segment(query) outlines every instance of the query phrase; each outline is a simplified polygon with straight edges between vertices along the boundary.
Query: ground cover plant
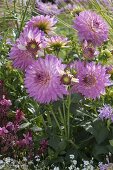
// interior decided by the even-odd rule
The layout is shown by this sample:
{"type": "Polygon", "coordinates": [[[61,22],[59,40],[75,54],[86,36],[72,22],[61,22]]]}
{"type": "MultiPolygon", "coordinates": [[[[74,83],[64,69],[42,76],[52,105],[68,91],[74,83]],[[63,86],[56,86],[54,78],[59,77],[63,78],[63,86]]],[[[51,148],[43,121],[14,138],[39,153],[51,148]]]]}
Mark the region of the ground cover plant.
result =
{"type": "Polygon", "coordinates": [[[108,170],[113,169],[113,65],[113,2],[109,0],[57,0],[53,1],[29,0],[1,0],[0,5],[0,83],[0,169],[7,170],[13,169],[32,170],[108,170]]]}

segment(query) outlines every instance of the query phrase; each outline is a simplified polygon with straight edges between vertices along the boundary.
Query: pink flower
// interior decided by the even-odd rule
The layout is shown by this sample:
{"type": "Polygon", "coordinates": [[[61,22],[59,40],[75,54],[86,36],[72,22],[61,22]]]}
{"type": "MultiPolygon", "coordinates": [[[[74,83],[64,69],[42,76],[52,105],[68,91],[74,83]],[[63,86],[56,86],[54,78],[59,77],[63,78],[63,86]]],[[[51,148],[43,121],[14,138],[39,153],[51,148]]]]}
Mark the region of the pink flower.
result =
{"type": "Polygon", "coordinates": [[[62,84],[61,83],[60,78],[61,80],[61,76],[60,71],[64,71],[64,70],[66,66],[63,63],[62,65],[62,61],[56,57],[51,55],[48,55],[44,58],[46,59],[40,58],[34,63],[26,70],[25,79],[25,86],[30,96],[31,97],[32,97],[37,101],[41,103],[48,103],[52,101],[56,101],[60,98],[63,98],[63,95],[67,94],[67,90],[65,86],[62,84]]]}
{"type": "Polygon", "coordinates": [[[18,123],[25,119],[24,114],[21,110],[16,110],[16,114],[15,119],[16,117],[16,122],[18,122],[18,123]]]}
{"type": "Polygon", "coordinates": [[[108,32],[109,30],[108,25],[101,16],[100,16],[94,12],[90,11],[82,11],[84,12],[80,12],[79,16],[76,17],[74,21],[74,26],[73,26],[78,32],[79,37],[80,41],[84,42],[83,41],[85,40],[89,42],[93,42],[91,43],[96,46],[100,46],[104,41],[107,41],[108,37],[108,32]]]}
{"type": "Polygon", "coordinates": [[[54,27],[57,22],[58,21],[54,18],[56,17],[51,17],[47,15],[45,16],[42,15],[33,17],[32,18],[26,25],[25,28],[27,27],[31,27],[38,28],[38,29],[46,34],[50,34],[54,31],[55,27],[54,27]]]}
{"type": "Polygon", "coordinates": [[[10,54],[9,53],[10,58],[13,62],[14,67],[19,69],[24,70],[31,64],[33,63],[38,56],[39,52],[43,50],[44,46],[44,37],[42,33],[36,28],[27,28],[23,31],[25,32],[22,32],[20,36],[17,40],[15,44],[11,49],[10,54]]]}
{"type": "Polygon", "coordinates": [[[77,77],[79,81],[79,83],[73,85],[72,90],[74,92],[78,92],[85,96],[86,98],[90,98],[94,99],[99,98],[101,94],[105,94],[105,87],[111,85],[111,83],[109,79],[110,76],[107,73],[106,75],[106,71],[105,67],[99,64],[97,64],[93,62],[87,63],[79,61],[78,61],[73,64],[75,69],[77,72],[77,77]]]}
{"type": "Polygon", "coordinates": [[[8,130],[4,127],[1,128],[0,126],[0,136],[4,136],[3,135],[8,133],[8,130]]]}

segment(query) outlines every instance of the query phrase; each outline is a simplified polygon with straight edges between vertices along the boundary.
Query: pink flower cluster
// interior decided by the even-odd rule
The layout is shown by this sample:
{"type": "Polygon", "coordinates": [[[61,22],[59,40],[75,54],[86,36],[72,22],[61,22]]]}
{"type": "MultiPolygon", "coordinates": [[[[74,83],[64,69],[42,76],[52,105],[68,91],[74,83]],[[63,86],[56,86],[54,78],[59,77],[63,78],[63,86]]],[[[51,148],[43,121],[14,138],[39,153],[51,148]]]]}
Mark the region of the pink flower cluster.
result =
{"type": "Polygon", "coordinates": [[[46,152],[48,145],[48,141],[45,139],[44,139],[40,142],[40,146],[38,151],[38,155],[40,155],[40,156],[44,154],[46,152]]]}
{"type": "Polygon", "coordinates": [[[90,11],[86,11],[79,13],[81,14],[75,18],[74,23],[74,27],[78,32],[79,38],[82,43],[83,52],[83,56],[84,60],[90,59],[90,62],[80,61],[74,61],[71,65],[70,70],[67,70],[67,65],[63,64],[63,60],[52,54],[50,54],[50,51],[55,51],[57,56],[58,54],[61,48],[70,47],[66,45],[70,42],[66,38],[59,36],[54,36],[55,25],[57,21],[55,17],[47,16],[49,15],[43,16],[43,15],[32,17],[30,21],[27,22],[23,31],[20,35],[15,44],[12,48],[9,54],[10,58],[13,62],[14,67],[18,68],[25,71],[25,76],[24,83],[29,96],[34,98],[37,102],[42,103],[48,103],[62,99],[66,95],[70,94],[69,88],[72,93],[81,93],[84,97],[88,98],[95,99],[100,97],[100,95],[104,94],[106,87],[110,85],[110,81],[109,76],[106,72],[106,68],[100,64],[92,61],[97,54],[96,51],[96,47],[107,41],[108,35],[108,26],[106,22],[98,15],[94,12],[90,11]],[[73,68],[76,73],[76,77],[71,71],[73,68]],[[46,53],[49,51],[49,54],[46,53]]]}
{"type": "Polygon", "coordinates": [[[23,120],[25,119],[24,114],[21,110],[17,110],[15,115],[15,119],[12,121],[7,120],[7,122],[5,122],[5,124],[1,127],[0,128],[0,152],[2,155],[5,154],[10,154],[7,156],[11,155],[14,156],[18,156],[20,155],[15,155],[15,151],[19,150],[20,152],[24,149],[27,150],[25,149],[32,150],[30,149],[34,146],[33,145],[32,133],[28,131],[23,134],[23,137],[19,136],[21,135],[18,136],[18,132],[20,132],[20,126],[23,120]]]}

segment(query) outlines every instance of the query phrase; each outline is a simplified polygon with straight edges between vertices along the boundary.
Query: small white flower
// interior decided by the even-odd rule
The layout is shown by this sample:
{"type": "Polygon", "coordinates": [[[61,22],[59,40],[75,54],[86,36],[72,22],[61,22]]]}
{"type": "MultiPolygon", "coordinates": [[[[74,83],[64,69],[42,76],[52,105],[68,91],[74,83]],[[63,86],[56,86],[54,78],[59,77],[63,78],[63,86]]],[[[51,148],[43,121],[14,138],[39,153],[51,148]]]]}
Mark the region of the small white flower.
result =
{"type": "Polygon", "coordinates": [[[89,166],[89,161],[82,161],[85,163],[83,164],[87,166],[88,164],[89,166]]]}
{"type": "Polygon", "coordinates": [[[74,159],[74,155],[70,155],[70,159],[74,159]]]}
{"type": "Polygon", "coordinates": [[[12,161],[11,160],[10,157],[6,157],[8,158],[5,158],[5,163],[8,164],[12,161]]]}
{"type": "Polygon", "coordinates": [[[27,158],[25,157],[23,157],[23,161],[26,162],[27,162],[27,158]]]}
{"type": "Polygon", "coordinates": [[[68,166],[69,170],[73,170],[73,166],[72,164],[69,168],[68,166]]]}
{"type": "Polygon", "coordinates": [[[0,160],[0,165],[4,163],[3,160],[0,160]]]}
{"type": "Polygon", "coordinates": [[[29,161],[28,164],[31,165],[34,163],[31,161],[29,161]]]}
{"type": "Polygon", "coordinates": [[[75,165],[77,165],[77,161],[75,160],[74,160],[71,162],[75,165]]]}
{"type": "Polygon", "coordinates": [[[54,167],[54,169],[52,170],[60,170],[59,167],[54,167]]]}
{"type": "Polygon", "coordinates": [[[1,165],[0,164],[0,169],[3,170],[3,169],[5,166],[5,164],[1,165]]]}

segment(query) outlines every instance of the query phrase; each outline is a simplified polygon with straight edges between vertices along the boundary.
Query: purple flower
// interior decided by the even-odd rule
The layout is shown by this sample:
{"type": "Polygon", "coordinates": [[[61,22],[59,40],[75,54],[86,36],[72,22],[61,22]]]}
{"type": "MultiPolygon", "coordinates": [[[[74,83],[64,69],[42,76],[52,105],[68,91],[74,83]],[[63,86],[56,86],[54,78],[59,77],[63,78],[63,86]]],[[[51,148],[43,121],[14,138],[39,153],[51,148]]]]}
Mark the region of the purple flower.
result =
{"type": "Polygon", "coordinates": [[[72,12],[75,8],[76,10],[78,6],[74,4],[69,4],[71,3],[67,4],[68,5],[64,6],[64,11],[67,12],[72,12]]]}
{"type": "Polygon", "coordinates": [[[82,3],[86,2],[85,3],[89,1],[90,0],[75,0],[76,2],[77,4],[77,2],[79,3],[83,2],[82,3]]]}
{"type": "Polygon", "coordinates": [[[56,57],[51,55],[47,55],[45,59],[41,58],[40,58],[27,69],[25,77],[25,86],[27,89],[27,91],[31,97],[32,97],[36,100],[41,103],[49,103],[49,102],[58,100],[58,98],[62,98],[63,96],[63,94],[67,94],[67,92],[66,88],[62,83],[61,85],[60,76],[60,71],[64,71],[64,70],[66,66],[63,63],[62,65],[62,61],[56,57]]]}
{"type": "Polygon", "coordinates": [[[105,93],[105,87],[109,85],[110,85],[109,75],[106,74],[106,68],[99,64],[95,64],[94,62],[87,63],[79,61],[77,61],[77,62],[73,64],[75,68],[75,69],[77,72],[77,78],[79,79],[79,83],[78,83],[74,85],[73,84],[72,91],[75,92],[73,91],[78,92],[85,96],[86,98],[90,98],[95,99],[100,97],[100,95],[105,93]]]}
{"type": "Polygon", "coordinates": [[[106,164],[100,163],[99,166],[99,170],[112,170],[113,168],[113,164],[111,163],[106,164]]]}
{"type": "Polygon", "coordinates": [[[104,41],[107,41],[109,28],[108,29],[108,24],[102,19],[104,18],[100,18],[102,17],[98,15],[94,12],[90,11],[82,11],[84,12],[80,12],[79,16],[76,17],[74,21],[74,26],[73,26],[78,32],[79,38],[81,42],[82,40],[82,43],[85,39],[86,40],[90,42],[96,46],[100,46],[104,41]]]}
{"type": "Polygon", "coordinates": [[[99,118],[103,119],[101,120],[106,119],[111,119],[113,122],[113,108],[109,105],[105,104],[102,108],[99,109],[99,118]]]}
{"type": "Polygon", "coordinates": [[[42,31],[46,34],[50,34],[54,31],[55,27],[53,26],[57,23],[57,19],[56,21],[55,17],[51,17],[47,15],[46,16],[40,15],[40,16],[33,17],[35,16],[33,16],[31,20],[26,24],[25,28],[28,27],[32,27],[37,28],[42,31]]]}
{"type": "Polygon", "coordinates": [[[42,14],[51,15],[56,15],[60,14],[60,10],[58,8],[56,4],[53,4],[49,2],[48,3],[44,3],[37,0],[36,3],[37,10],[42,14]]]}
{"type": "Polygon", "coordinates": [[[38,29],[34,28],[27,28],[23,31],[25,32],[22,32],[20,36],[17,40],[15,44],[12,48],[9,55],[11,60],[13,60],[13,64],[15,68],[18,68],[22,70],[25,70],[29,65],[30,64],[34,62],[38,54],[44,47],[44,37],[42,33],[38,29]]]}

